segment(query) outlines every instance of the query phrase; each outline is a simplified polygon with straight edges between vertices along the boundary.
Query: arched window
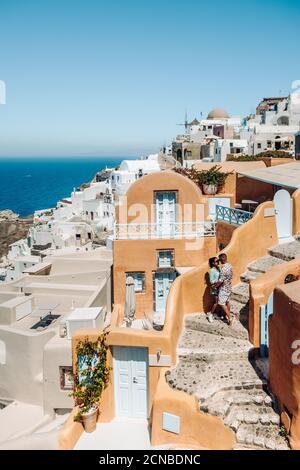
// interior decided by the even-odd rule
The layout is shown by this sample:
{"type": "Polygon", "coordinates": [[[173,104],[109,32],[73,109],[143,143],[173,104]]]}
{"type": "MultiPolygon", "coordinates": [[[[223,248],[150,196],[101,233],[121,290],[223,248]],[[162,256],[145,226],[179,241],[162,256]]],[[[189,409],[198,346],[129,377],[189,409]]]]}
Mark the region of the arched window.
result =
{"type": "Polygon", "coordinates": [[[279,125],[284,125],[282,126],[289,125],[289,117],[287,116],[282,116],[278,118],[277,123],[279,125]]]}

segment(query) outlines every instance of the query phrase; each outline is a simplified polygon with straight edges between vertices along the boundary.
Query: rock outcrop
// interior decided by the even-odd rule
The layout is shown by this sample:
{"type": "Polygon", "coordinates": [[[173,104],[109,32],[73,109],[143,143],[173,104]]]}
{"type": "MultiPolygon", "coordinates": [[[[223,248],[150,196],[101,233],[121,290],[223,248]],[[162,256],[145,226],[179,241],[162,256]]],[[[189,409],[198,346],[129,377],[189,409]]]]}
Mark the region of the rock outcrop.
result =
{"type": "Polygon", "coordinates": [[[0,212],[0,259],[8,253],[9,249],[9,245],[23,238],[27,238],[28,231],[31,226],[33,222],[32,215],[25,218],[20,218],[19,215],[10,210],[4,210],[0,212]]]}

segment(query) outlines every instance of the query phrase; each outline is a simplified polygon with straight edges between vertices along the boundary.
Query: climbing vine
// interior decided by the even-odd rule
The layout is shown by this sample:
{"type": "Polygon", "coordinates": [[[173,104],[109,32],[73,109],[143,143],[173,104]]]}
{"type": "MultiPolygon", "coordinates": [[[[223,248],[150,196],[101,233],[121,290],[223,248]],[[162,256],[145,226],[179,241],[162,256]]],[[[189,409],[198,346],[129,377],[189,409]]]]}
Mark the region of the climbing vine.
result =
{"type": "Polygon", "coordinates": [[[74,418],[75,421],[80,421],[83,414],[88,412],[93,408],[99,406],[100,399],[103,391],[106,387],[109,381],[111,368],[107,366],[107,353],[108,349],[107,340],[108,332],[104,332],[98,337],[96,341],[91,341],[86,338],[85,340],[79,342],[76,347],[77,361],[77,365],[74,377],[74,390],[72,394],[76,404],[79,406],[79,410],[77,414],[74,418]]]}

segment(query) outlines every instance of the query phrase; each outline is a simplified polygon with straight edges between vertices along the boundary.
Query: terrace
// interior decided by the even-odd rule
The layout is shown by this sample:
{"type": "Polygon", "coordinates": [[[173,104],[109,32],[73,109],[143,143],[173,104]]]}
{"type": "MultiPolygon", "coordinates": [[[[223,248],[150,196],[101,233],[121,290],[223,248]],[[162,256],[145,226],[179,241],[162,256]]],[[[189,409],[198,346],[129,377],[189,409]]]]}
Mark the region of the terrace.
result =
{"type": "Polygon", "coordinates": [[[189,239],[205,237],[215,237],[215,222],[180,222],[171,224],[161,223],[149,223],[137,224],[133,223],[127,224],[115,224],[114,231],[114,240],[146,240],[169,239],[189,239]]]}

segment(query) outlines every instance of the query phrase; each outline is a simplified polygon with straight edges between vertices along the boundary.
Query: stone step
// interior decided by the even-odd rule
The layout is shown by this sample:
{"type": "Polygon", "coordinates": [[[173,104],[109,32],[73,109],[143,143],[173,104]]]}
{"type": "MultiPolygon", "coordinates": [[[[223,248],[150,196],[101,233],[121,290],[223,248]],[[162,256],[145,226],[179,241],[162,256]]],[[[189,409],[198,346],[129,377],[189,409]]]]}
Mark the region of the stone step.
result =
{"type": "Polygon", "coordinates": [[[279,426],[270,426],[268,427],[259,425],[251,424],[246,424],[242,423],[239,427],[236,433],[237,444],[245,444],[251,446],[255,446],[266,449],[271,450],[289,450],[289,446],[285,438],[279,435],[279,426]]]}
{"type": "Polygon", "coordinates": [[[231,299],[230,302],[231,311],[237,318],[244,317],[248,317],[249,308],[248,303],[248,301],[246,304],[233,299],[231,299]]]}
{"type": "Polygon", "coordinates": [[[247,340],[214,335],[214,334],[198,331],[191,329],[185,329],[180,339],[177,350],[178,358],[194,362],[197,361],[210,362],[228,360],[235,361],[241,359],[247,359],[253,348],[252,344],[247,340]]]}
{"type": "Polygon", "coordinates": [[[269,428],[274,426],[278,427],[280,423],[280,419],[279,415],[274,412],[272,408],[268,407],[268,408],[262,406],[258,407],[252,404],[240,406],[238,405],[231,406],[229,412],[228,411],[224,420],[224,424],[229,427],[236,433],[241,424],[254,424],[262,426],[267,426],[269,430],[269,428]]]}
{"type": "Polygon", "coordinates": [[[258,277],[262,275],[262,273],[251,271],[246,271],[245,273],[240,276],[241,281],[248,284],[253,280],[254,280],[258,277]]]}
{"type": "Polygon", "coordinates": [[[254,446],[255,445],[249,446],[248,446],[245,444],[236,444],[232,450],[237,451],[243,451],[260,450],[260,451],[267,450],[262,448],[254,446]]]}
{"type": "Polygon", "coordinates": [[[184,359],[180,359],[175,368],[166,372],[166,380],[172,388],[185,391],[187,393],[195,395],[202,404],[206,400],[218,392],[235,389],[236,390],[246,390],[261,389],[267,382],[263,379],[259,378],[254,368],[249,360],[245,359],[233,361],[220,361],[208,363],[197,361],[192,362],[184,359]]]}
{"type": "Polygon", "coordinates": [[[295,240],[295,241],[279,245],[269,250],[268,251],[271,256],[278,258],[285,261],[289,261],[294,259],[300,256],[300,242],[295,240]]]}
{"type": "Polygon", "coordinates": [[[274,257],[270,255],[268,255],[258,259],[252,263],[248,265],[247,269],[252,273],[260,273],[262,274],[266,272],[273,267],[280,264],[284,263],[284,260],[274,257]]]}
{"type": "Polygon", "coordinates": [[[236,390],[222,391],[207,399],[201,407],[201,410],[215,416],[225,418],[232,407],[254,406],[257,411],[263,408],[274,410],[272,407],[273,403],[272,398],[263,390],[252,389],[254,390],[236,390]]]}
{"type": "MultiPolygon", "coordinates": [[[[219,336],[234,338],[244,339],[248,340],[248,331],[242,325],[239,321],[235,321],[231,327],[225,322],[218,317],[215,316],[213,323],[209,323],[205,314],[196,314],[194,315],[189,315],[185,317],[185,325],[186,329],[204,332],[219,336]]],[[[240,304],[240,309],[244,308],[244,304],[240,304]]],[[[238,308],[235,309],[238,310],[238,308]]],[[[237,312],[240,313],[240,311],[237,312]]]]}
{"type": "Polygon", "coordinates": [[[241,282],[233,288],[231,296],[231,300],[234,300],[239,302],[245,304],[249,301],[249,284],[245,283],[246,282],[241,282]]]}

